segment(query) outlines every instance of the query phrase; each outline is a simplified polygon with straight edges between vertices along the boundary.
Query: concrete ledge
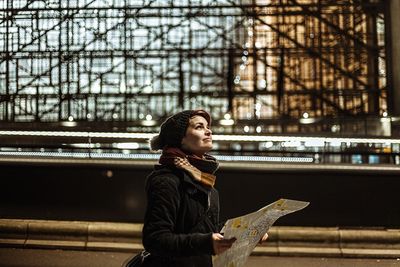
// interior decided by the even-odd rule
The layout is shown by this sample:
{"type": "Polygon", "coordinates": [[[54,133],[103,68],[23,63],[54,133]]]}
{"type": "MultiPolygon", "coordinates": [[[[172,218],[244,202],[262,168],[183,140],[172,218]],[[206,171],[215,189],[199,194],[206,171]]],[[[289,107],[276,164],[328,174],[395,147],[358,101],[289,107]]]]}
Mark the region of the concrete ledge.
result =
{"type": "MultiPolygon", "coordinates": [[[[0,246],[13,247],[82,250],[109,251],[125,251],[136,252],[142,250],[141,239],[142,224],[98,222],[67,221],[29,220],[7,219],[0,219],[0,246]]],[[[257,246],[252,255],[289,256],[344,257],[383,258],[400,258],[400,229],[348,229],[313,227],[272,227],[269,232],[269,240],[262,245],[257,246]]]]}

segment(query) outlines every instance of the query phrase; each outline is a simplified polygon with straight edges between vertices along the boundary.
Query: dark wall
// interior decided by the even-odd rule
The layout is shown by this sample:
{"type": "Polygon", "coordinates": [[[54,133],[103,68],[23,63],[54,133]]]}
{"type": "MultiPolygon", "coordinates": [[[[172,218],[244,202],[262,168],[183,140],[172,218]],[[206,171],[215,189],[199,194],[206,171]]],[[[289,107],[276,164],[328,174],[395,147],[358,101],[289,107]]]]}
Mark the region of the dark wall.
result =
{"type": "Polygon", "coordinates": [[[400,187],[400,177],[394,174],[390,174],[346,172],[333,170],[305,171],[291,171],[287,170],[271,171],[259,171],[245,172],[237,170],[225,170],[218,178],[220,182],[221,200],[225,215],[236,216],[261,207],[280,198],[287,198],[291,199],[309,201],[310,205],[303,210],[286,216],[280,219],[276,224],[283,225],[322,226],[365,226],[400,227],[400,195],[398,191],[400,187]]]}
{"type": "MultiPolygon", "coordinates": [[[[279,219],[277,225],[316,226],[347,226],[400,227],[400,195],[398,191],[400,184],[398,172],[354,170],[346,170],[302,168],[295,169],[289,168],[268,169],[267,164],[265,168],[222,167],[218,172],[217,187],[220,192],[222,217],[226,218],[238,216],[254,211],[280,198],[287,198],[312,202],[306,209],[279,219]]],[[[151,164],[110,164],[106,162],[88,163],[60,163],[44,162],[32,164],[12,161],[0,164],[0,218],[11,218],[108,221],[125,222],[141,222],[144,213],[145,203],[144,184],[145,178],[152,168],[151,164]]]]}

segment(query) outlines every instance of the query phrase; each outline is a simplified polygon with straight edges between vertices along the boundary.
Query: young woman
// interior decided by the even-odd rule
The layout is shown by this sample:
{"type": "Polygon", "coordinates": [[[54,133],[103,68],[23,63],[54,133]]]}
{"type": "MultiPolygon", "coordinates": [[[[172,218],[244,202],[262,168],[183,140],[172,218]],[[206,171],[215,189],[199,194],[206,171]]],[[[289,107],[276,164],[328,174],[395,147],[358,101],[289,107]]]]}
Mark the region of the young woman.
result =
{"type": "Polygon", "coordinates": [[[205,267],[212,266],[212,255],[221,253],[230,248],[235,240],[234,238],[227,240],[219,233],[221,226],[219,220],[219,200],[218,193],[214,186],[216,178],[214,174],[218,168],[218,161],[207,153],[212,149],[211,116],[204,110],[186,110],[169,117],[161,126],[159,134],[150,141],[151,150],[163,150],[157,165],[146,181],[147,205],[143,230],[143,245],[150,256],[146,257],[143,266],[205,267]]]}

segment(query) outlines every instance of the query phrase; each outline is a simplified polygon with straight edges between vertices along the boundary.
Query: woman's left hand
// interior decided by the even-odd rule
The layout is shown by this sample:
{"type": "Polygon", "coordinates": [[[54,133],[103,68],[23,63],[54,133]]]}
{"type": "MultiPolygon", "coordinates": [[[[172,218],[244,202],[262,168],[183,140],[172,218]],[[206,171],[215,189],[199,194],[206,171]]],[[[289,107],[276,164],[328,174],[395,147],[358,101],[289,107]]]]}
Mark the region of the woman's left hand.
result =
{"type": "Polygon", "coordinates": [[[266,234],[260,239],[259,244],[261,244],[267,240],[268,238],[268,233],[264,233],[266,234]]]}

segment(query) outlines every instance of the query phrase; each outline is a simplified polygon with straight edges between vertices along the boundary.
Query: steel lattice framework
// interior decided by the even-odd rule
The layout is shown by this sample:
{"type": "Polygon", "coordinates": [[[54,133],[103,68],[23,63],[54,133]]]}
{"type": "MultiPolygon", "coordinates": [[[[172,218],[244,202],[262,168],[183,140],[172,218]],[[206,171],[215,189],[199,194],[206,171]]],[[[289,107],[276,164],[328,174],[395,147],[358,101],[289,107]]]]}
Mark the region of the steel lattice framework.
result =
{"type": "Polygon", "coordinates": [[[150,114],[155,118],[164,117],[182,108],[205,108],[218,118],[229,112],[237,120],[250,121],[284,117],[299,118],[305,112],[314,117],[377,114],[386,109],[386,73],[384,32],[385,18],[381,10],[382,3],[357,0],[342,1],[320,0],[278,0],[274,1],[244,0],[240,1],[220,0],[216,1],[200,0],[68,0],[5,0],[0,3],[0,120],[12,122],[40,122],[72,120],[81,121],[137,121],[150,114]]]}

